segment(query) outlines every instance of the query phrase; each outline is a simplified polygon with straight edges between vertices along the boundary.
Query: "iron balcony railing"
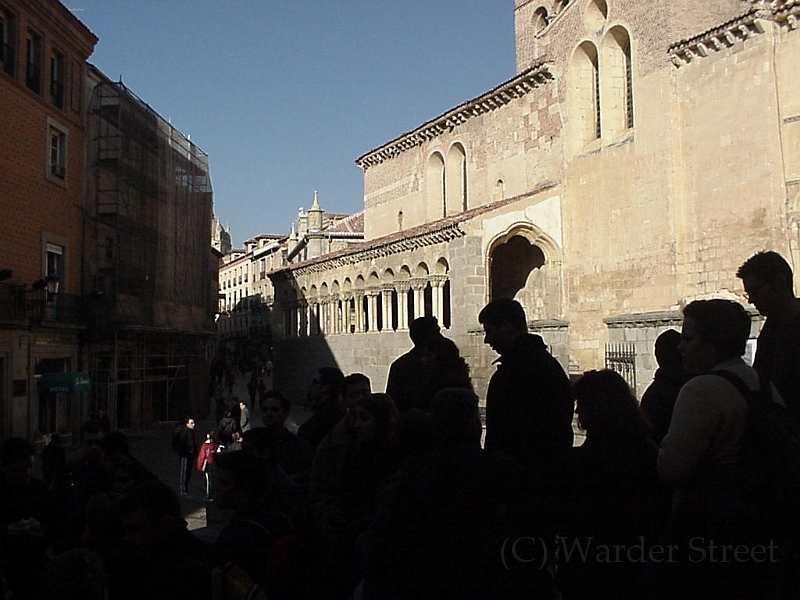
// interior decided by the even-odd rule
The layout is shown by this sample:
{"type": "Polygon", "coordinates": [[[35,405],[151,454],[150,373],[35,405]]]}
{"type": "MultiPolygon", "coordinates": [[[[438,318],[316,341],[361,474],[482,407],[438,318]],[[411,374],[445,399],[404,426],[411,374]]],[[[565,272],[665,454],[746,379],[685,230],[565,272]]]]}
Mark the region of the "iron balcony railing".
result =
{"type": "Polygon", "coordinates": [[[0,318],[17,319],[30,319],[34,321],[57,321],[63,323],[79,323],[84,321],[84,300],[81,296],[59,293],[51,293],[45,290],[31,290],[19,285],[0,283],[0,318]]]}

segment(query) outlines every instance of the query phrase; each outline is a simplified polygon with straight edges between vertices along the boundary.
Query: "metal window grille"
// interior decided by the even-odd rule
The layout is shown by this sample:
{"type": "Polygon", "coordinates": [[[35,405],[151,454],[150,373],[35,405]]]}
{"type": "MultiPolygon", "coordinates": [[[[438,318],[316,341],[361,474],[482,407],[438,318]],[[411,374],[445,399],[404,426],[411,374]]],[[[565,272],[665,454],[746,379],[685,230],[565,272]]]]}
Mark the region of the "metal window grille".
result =
{"type": "Polygon", "coordinates": [[[605,362],[606,368],[613,370],[621,375],[626,381],[633,391],[636,389],[636,359],[635,346],[632,344],[606,344],[605,353],[605,362]]]}

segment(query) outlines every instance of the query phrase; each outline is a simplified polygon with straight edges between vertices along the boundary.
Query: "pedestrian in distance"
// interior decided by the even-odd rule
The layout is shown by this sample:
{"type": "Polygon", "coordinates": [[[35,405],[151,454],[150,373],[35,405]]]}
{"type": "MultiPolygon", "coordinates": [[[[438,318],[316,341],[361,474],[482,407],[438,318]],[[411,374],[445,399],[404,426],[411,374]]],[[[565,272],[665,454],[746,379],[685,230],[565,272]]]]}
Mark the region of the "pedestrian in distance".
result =
{"type": "Polygon", "coordinates": [[[173,436],[173,447],[180,459],[179,494],[182,496],[188,496],[188,487],[192,470],[189,462],[196,459],[198,448],[194,430],[196,426],[195,420],[188,415],[173,436]]]}
{"type": "Polygon", "coordinates": [[[206,433],[206,438],[198,452],[196,460],[196,466],[197,470],[203,473],[205,478],[205,483],[206,499],[211,500],[211,469],[214,462],[214,458],[218,447],[214,439],[214,432],[211,431],[206,433]]]}
{"type": "Polygon", "coordinates": [[[243,433],[250,430],[251,426],[250,417],[250,413],[245,401],[241,400],[239,403],[240,412],[239,423],[239,430],[243,433]]]}

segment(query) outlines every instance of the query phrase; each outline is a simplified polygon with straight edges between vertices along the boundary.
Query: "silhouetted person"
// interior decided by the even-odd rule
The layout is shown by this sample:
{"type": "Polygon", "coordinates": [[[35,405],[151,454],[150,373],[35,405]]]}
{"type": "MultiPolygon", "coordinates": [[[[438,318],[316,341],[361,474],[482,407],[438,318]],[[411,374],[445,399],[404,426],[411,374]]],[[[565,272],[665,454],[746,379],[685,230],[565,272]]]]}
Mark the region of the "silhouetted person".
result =
{"type": "Polygon", "coordinates": [[[523,308],[517,301],[510,299],[496,299],[482,309],[478,317],[485,330],[484,342],[501,355],[495,362],[499,364],[489,383],[486,399],[486,426],[485,449],[502,451],[525,467],[544,476],[551,476],[557,473],[559,463],[564,459],[572,446],[573,438],[572,422],[573,408],[568,379],[562,367],[547,350],[541,337],[527,332],[527,322],[523,308]]]}
{"type": "Polygon", "coordinates": [[[230,521],[220,533],[214,544],[215,550],[223,560],[232,562],[241,568],[255,581],[267,586],[267,564],[271,548],[276,538],[291,530],[291,522],[279,509],[275,494],[270,485],[269,471],[262,456],[248,450],[220,454],[216,462],[217,488],[215,501],[219,508],[234,511],[230,521]]]}
{"type": "Polygon", "coordinates": [[[737,277],[742,279],[747,298],[766,319],[758,338],[754,368],[776,387],[784,400],[789,411],[796,420],[800,421],[800,300],[796,298],[793,289],[793,272],[786,260],[775,251],[757,253],[742,264],[737,271],[737,277]]]}
{"type": "Polygon", "coordinates": [[[713,299],[693,301],[685,307],[680,347],[685,370],[696,376],[685,384],[679,393],[668,432],[662,441],[658,458],[658,473],[673,486],[672,514],[667,526],[665,543],[678,545],[673,561],[652,566],[662,576],[654,580],[648,592],[664,594],[667,598],[745,598],[768,597],[761,586],[764,569],[775,566],[748,555],[736,561],[699,560],[696,552],[692,553],[691,540],[712,540],[716,545],[730,544],[751,546],[770,543],[759,535],[754,507],[745,496],[742,484],[746,476],[740,468],[743,458],[743,438],[747,426],[748,402],[732,382],[711,373],[715,371],[729,371],[751,390],[759,390],[758,374],[742,360],[751,328],[751,320],[744,307],[731,300],[713,299]]]}
{"type": "Polygon", "coordinates": [[[229,445],[232,441],[232,436],[235,431],[237,431],[238,425],[236,419],[234,418],[230,409],[226,409],[223,417],[219,422],[218,427],[220,440],[223,445],[229,445]]]}
{"type": "Polygon", "coordinates": [[[655,356],[658,366],[653,381],[641,397],[641,409],[651,426],[650,436],[657,444],[661,442],[669,427],[676,398],[681,388],[690,378],[683,368],[678,347],[680,340],[680,333],[676,330],[670,329],[661,333],[657,338],[654,345],[655,356]]]}
{"type": "Polygon", "coordinates": [[[559,520],[559,534],[565,538],[568,547],[590,540],[592,551],[587,553],[587,559],[565,561],[558,570],[559,586],[565,600],[584,598],[618,600],[638,598],[636,588],[643,562],[622,552],[620,560],[603,561],[596,551],[601,545],[628,547],[641,543],[646,554],[653,545],[669,512],[670,489],[659,481],[657,466],[658,445],[648,437],[649,426],[632,391],[622,376],[612,370],[588,371],[572,385],[580,427],[587,433],[583,445],[571,449],[565,488],[557,503],[562,516],[559,520]]]}
{"type": "Polygon", "coordinates": [[[519,492],[525,487],[525,473],[519,465],[500,453],[486,452],[480,448],[481,427],[476,396],[467,389],[451,388],[440,391],[432,400],[430,413],[439,447],[400,471],[381,495],[374,519],[357,543],[357,552],[364,569],[365,598],[376,599],[452,598],[482,600],[504,598],[501,587],[503,567],[500,546],[503,536],[508,535],[507,519],[514,516],[513,505],[525,496],[519,492]]]}
{"type": "Polygon", "coordinates": [[[179,493],[182,497],[188,495],[188,488],[193,468],[193,462],[197,456],[198,447],[195,435],[195,428],[196,424],[193,418],[188,416],[184,419],[183,424],[175,434],[173,438],[173,448],[179,456],[180,462],[179,489],[179,493]]]}
{"type": "Polygon", "coordinates": [[[257,397],[258,387],[258,371],[254,369],[251,373],[251,375],[247,385],[248,394],[250,399],[250,405],[255,406],[256,401],[257,397]]]}
{"type": "Polygon", "coordinates": [[[0,547],[3,551],[8,586],[16,598],[36,598],[46,560],[46,549],[53,544],[59,542],[60,534],[58,515],[41,480],[33,477],[34,453],[32,445],[24,438],[12,437],[3,441],[0,447],[0,547]]]}
{"type": "Polygon", "coordinates": [[[308,390],[307,397],[308,405],[313,409],[313,414],[299,427],[297,435],[308,442],[314,450],[333,427],[339,422],[346,412],[341,400],[340,389],[344,376],[338,368],[332,367],[324,367],[319,369],[308,390]]]}
{"type": "Polygon", "coordinates": [[[305,487],[313,458],[313,452],[308,442],[298,437],[287,429],[285,424],[291,413],[291,405],[288,397],[278,390],[269,390],[262,395],[260,408],[271,453],[271,460],[276,464],[282,467],[286,474],[300,484],[305,487]]]}
{"type": "Polygon", "coordinates": [[[239,403],[240,414],[239,415],[239,430],[243,433],[247,432],[251,428],[250,413],[248,408],[244,400],[241,400],[239,403]]]}
{"type": "Polygon", "coordinates": [[[138,485],[121,501],[120,508],[125,529],[125,551],[113,565],[110,578],[111,586],[110,600],[153,598],[191,598],[201,600],[211,598],[211,572],[213,561],[210,549],[187,529],[187,522],[182,518],[180,500],[170,488],[158,481],[148,481],[138,485]]]}
{"type": "Polygon", "coordinates": [[[366,528],[374,513],[377,495],[398,466],[397,454],[394,435],[399,415],[392,399],[386,394],[371,394],[355,403],[352,423],[355,439],[346,449],[339,470],[336,474],[328,511],[315,511],[315,523],[318,529],[325,570],[325,585],[331,592],[329,598],[347,598],[361,578],[353,563],[353,553],[356,536],[366,528]]]}
{"type": "Polygon", "coordinates": [[[437,392],[444,388],[457,387],[474,391],[470,377],[469,367],[453,341],[442,336],[434,336],[423,342],[423,351],[421,359],[422,367],[421,371],[417,376],[421,381],[421,386],[414,407],[425,411],[429,411],[431,400],[437,392]]]}
{"type": "Polygon", "coordinates": [[[344,378],[342,385],[342,395],[347,413],[324,438],[315,451],[309,481],[309,498],[314,519],[318,521],[334,508],[339,481],[349,449],[356,441],[355,419],[357,403],[371,394],[371,381],[362,373],[353,373],[344,378]]]}
{"type": "Polygon", "coordinates": [[[414,345],[412,349],[399,357],[391,364],[387,380],[386,391],[392,398],[400,413],[416,407],[419,398],[423,391],[423,383],[421,379],[423,346],[427,340],[440,336],[440,329],[436,317],[429,316],[415,318],[409,326],[409,336],[414,345]]]}
{"type": "Polygon", "coordinates": [[[41,456],[42,462],[42,473],[45,485],[53,494],[60,494],[64,477],[67,469],[66,462],[66,451],[61,441],[60,435],[56,433],[51,435],[50,441],[42,450],[41,456]]]}

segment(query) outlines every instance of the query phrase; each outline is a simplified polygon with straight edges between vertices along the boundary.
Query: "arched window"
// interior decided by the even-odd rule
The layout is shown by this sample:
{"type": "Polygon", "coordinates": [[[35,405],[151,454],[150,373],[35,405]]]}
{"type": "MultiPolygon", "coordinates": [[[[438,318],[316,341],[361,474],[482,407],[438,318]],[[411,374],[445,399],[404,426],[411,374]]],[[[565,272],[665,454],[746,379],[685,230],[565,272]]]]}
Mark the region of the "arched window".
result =
{"type": "Polygon", "coordinates": [[[494,200],[502,200],[505,196],[505,185],[503,179],[498,179],[495,183],[493,197],[494,200]]]}
{"type": "Polygon", "coordinates": [[[612,139],[622,134],[625,130],[633,127],[633,103],[631,49],[630,37],[623,27],[615,26],[606,35],[603,42],[602,67],[602,96],[604,137],[612,139]]]}
{"type": "Polygon", "coordinates": [[[580,152],[586,144],[601,137],[600,95],[598,65],[598,54],[597,49],[593,43],[586,41],[577,48],[573,55],[569,65],[569,100],[568,109],[569,113],[571,146],[574,153],[580,152]]]}
{"type": "Polygon", "coordinates": [[[429,157],[426,170],[426,198],[428,210],[428,218],[433,220],[447,215],[445,199],[444,159],[440,153],[436,152],[429,157]]]}
{"type": "Polygon", "coordinates": [[[445,189],[447,197],[445,204],[446,209],[444,216],[466,210],[467,206],[466,156],[464,148],[460,143],[456,143],[449,149],[445,170],[446,174],[445,189]]]}
{"type": "Polygon", "coordinates": [[[545,7],[539,7],[534,13],[533,17],[534,29],[534,33],[539,33],[544,30],[547,26],[549,22],[549,18],[547,10],[545,7]]]}

